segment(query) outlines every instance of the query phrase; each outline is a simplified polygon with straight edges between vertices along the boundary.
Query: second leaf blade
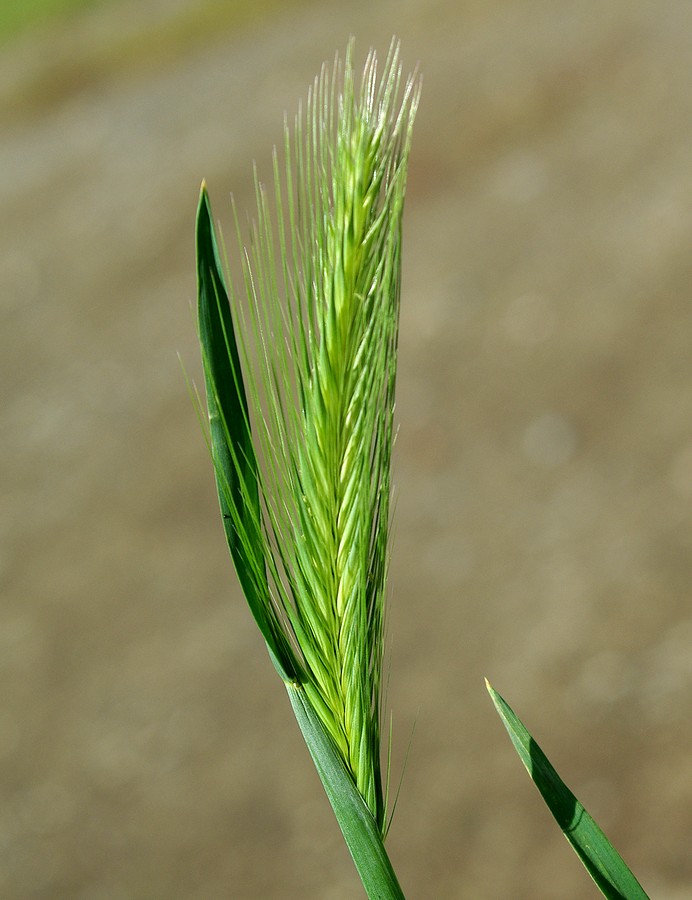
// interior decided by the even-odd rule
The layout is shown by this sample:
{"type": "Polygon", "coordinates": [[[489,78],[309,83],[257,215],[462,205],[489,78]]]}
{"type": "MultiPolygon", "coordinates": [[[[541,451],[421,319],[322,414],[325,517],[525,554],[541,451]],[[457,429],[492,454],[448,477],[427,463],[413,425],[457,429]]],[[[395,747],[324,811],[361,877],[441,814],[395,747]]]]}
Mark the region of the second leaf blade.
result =
{"type": "Polygon", "coordinates": [[[647,894],[598,825],[561,779],[541,749],[505,700],[486,681],[486,685],[496,709],[520,758],[564,834],[603,895],[611,900],[648,900],[647,894]]]}

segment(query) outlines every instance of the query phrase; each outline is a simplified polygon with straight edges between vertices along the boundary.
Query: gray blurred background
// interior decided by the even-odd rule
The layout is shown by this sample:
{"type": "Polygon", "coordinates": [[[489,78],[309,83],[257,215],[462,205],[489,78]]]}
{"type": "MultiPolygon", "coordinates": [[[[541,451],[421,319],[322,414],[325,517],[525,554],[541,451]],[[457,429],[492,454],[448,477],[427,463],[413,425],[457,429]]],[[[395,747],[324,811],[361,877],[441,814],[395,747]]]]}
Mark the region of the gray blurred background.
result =
{"type": "Polygon", "coordinates": [[[17,34],[0,47],[0,580],[0,897],[92,900],[361,897],[362,890],[287,703],[236,584],[218,519],[211,467],[178,359],[199,379],[194,317],[193,222],[200,180],[207,178],[216,213],[230,228],[230,189],[243,209],[252,203],[252,159],[268,174],[271,148],[320,65],[355,36],[359,66],[371,44],[384,55],[393,32],[400,36],[405,67],[419,65],[425,80],[411,163],[406,219],[396,467],[397,505],[391,576],[389,702],[394,716],[393,783],[410,751],[388,847],[409,898],[585,898],[598,896],[524,772],[484,690],[484,674],[509,699],[568,783],[613,839],[652,897],[681,900],[692,893],[692,523],[692,253],[692,4],[687,0],[561,0],[242,3],[112,0],[17,34]]]}

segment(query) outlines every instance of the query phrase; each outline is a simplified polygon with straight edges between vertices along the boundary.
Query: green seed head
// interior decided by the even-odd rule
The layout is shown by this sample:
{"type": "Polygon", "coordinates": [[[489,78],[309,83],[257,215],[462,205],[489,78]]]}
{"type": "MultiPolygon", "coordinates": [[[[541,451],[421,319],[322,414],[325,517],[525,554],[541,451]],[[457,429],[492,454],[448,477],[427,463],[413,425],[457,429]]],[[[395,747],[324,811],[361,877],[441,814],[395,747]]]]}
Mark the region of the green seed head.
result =
{"type": "MultiPolygon", "coordinates": [[[[380,827],[384,829],[385,814],[380,765],[381,674],[389,520],[390,472],[400,286],[401,226],[409,145],[419,88],[411,79],[402,86],[397,46],[393,44],[379,80],[375,54],[368,56],[360,86],[355,85],[350,44],[343,64],[338,58],[331,72],[323,68],[292,128],[286,127],[283,161],[275,154],[272,190],[256,181],[257,213],[249,246],[243,249],[244,293],[231,293],[230,354],[239,335],[242,376],[234,376],[242,391],[247,383],[248,411],[236,402],[235,422],[222,421],[220,433],[230,465],[219,467],[219,453],[214,453],[222,503],[230,524],[227,531],[240,549],[233,556],[251,606],[283,675],[300,681],[380,827]],[[245,443],[233,439],[238,426],[245,443]]],[[[220,393],[203,339],[208,402],[220,393]]]]}

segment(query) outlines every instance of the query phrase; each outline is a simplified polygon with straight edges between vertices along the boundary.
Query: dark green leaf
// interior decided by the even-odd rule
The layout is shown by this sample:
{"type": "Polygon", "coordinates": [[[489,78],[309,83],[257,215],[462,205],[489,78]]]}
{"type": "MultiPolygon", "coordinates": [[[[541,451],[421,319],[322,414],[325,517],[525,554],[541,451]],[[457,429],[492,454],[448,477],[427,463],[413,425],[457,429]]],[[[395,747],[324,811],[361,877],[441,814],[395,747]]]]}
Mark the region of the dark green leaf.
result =
{"type": "Polygon", "coordinates": [[[265,545],[262,534],[256,457],[253,446],[248,408],[232,316],[222,270],[207,191],[203,182],[198,207],[196,233],[199,332],[202,352],[210,426],[210,439],[220,505],[227,541],[238,576],[250,609],[266,641],[279,674],[286,680],[297,677],[295,659],[272,606],[264,561],[265,545]]]}
{"type": "Polygon", "coordinates": [[[404,896],[388,857],[378,825],[357,789],[340,756],[303,689],[297,684],[286,683],[287,691],[297,720],[360,876],[369,900],[404,900],[404,896]]]}
{"type": "Polygon", "coordinates": [[[568,841],[572,846],[603,895],[611,900],[647,900],[647,896],[632,873],[599,827],[582,805],[562,781],[545,755],[508,704],[486,681],[488,691],[518,754],[568,841]]]}

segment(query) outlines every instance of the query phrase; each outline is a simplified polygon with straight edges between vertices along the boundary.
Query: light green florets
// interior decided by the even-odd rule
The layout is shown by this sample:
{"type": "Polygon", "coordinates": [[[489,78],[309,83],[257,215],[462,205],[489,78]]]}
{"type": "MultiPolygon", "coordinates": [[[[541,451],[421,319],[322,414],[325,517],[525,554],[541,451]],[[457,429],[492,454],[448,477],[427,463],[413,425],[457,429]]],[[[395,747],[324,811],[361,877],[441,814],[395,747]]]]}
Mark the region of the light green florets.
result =
{"type": "MultiPolygon", "coordinates": [[[[257,460],[263,560],[244,561],[272,628],[281,629],[296,659],[295,672],[381,828],[386,817],[380,767],[381,673],[389,517],[390,475],[400,282],[401,224],[411,129],[418,93],[411,80],[401,89],[397,46],[393,46],[378,82],[374,53],[368,57],[360,89],[355,89],[350,46],[344,63],[322,71],[292,129],[286,127],[283,165],[275,153],[273,190],[269,192],[257,181],[257,219],[244,260],[245,299],[231,295],[249,401],[249,418],[257,460]]],[[[252,557],[252,540],[236,497],[228,490],[229,516],[247,554],[252,557]]]]}

